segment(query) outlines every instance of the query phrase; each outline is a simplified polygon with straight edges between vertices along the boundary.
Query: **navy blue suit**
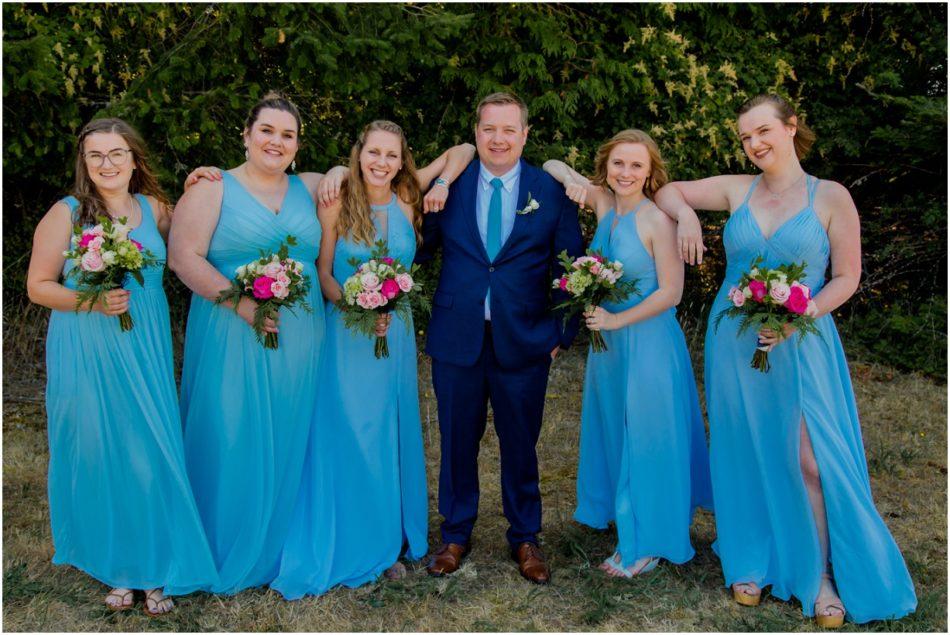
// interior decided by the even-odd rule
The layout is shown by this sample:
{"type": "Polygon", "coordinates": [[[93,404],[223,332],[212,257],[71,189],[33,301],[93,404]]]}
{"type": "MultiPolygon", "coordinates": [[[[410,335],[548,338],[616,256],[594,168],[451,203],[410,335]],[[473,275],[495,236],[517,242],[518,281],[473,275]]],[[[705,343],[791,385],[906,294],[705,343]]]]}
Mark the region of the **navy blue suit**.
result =
{"type": "Polygon", "coordinates": [[[443,516],[442,541],[467,544],[476,518],[478,501],[477,455],[487,418],[487,404],[491,401],[500,448],[504,513],[510,524],[507,536],[512,547],[526,541],[536,542],[541,526],[541,507],[535,447],[540,431],[551,352],[556,346],[567,347],[577,333],[577,319],[563,329],[560,315],[553,314],[551,284],[557,272],[557,254],[566,249],[573,258],[582,254],[583,243],[575,205],[565,196],[562,186],[541,170],[521,160],[517,209],[526,207],[528,192],[541,206],[530,214],[516,215],[513,228],[494,260],[490,262],[477,227],[475,206],[480,164],[476,158],[453,184],[443,212],[426,214],[423,225],[423,243],[415,260],[425,263],[441,245],[444,259],[435,295],[425,351],[433,358],[433,383],[438,404],[441,444],[439,511],[443,516]],[[490,287],[491,323],[485,321],[485,296],[490,287]]]}

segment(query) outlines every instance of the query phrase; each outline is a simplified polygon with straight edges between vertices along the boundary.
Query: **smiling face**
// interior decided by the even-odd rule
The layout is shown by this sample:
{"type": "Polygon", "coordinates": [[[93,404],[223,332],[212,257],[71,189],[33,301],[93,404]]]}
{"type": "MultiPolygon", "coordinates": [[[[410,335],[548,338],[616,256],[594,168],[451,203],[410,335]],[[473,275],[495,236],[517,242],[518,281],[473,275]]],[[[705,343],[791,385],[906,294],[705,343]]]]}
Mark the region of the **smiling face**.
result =
{"type": "Polygon", "coordinates": [[[272,108],[262,108],[251,129],[245,131],[244,137],[245,145],[248,151],[248,161],[260,170],[270,172],[284,172],[293,160],[298,149],[298,128],[296,120],[292,113],[272,108]]]}
{"type": "Polygon", "coordinates": [[[796,129],[793,116],[791,124],[785,124],[778,116],[774,107],[769,104],[762,104],[741,115],[738,120],[739,133],[743,148],[749,158],[759,169],[764,171],[774,166],[783,164],[791,157],[795,157],[794,136],[796,129]]]}
{"type": "Polygon", "coordinates": [[[126,140],[120,134],[113,132],[98,132],[89,134],[83,139],[82,150],[85,166],[91,180],[100,191],[113,192],[127,192],[136,165],[134,157],[126,140]]]}
{"type": "Polygon", "coordinates": [[[606,182],[617,196],[632,196],[641,192],[651,173],[651,163],[649,151],[643,143],[620,143],[613,148],[608,156],[606,170],[606,182]]]}
{"type": "Polygon", "coordinates": [[[476,127],[476,145],[479,159],[491,173],[497,176],[504,174],[513,168],[521,157],[528,133],[528,127],[522,125],[522,114],[518,104],[489,104],[482,108],[481,115],[476,127]]]}
{"type": "Polygon", "coordinates": [[[402,150],[402,140],[397,134],[383,130],[371,130],[367,135],[359,156],[360,169],[364,182],[368,185],[374,187],[389,187],[403,165],[402,150]]]}

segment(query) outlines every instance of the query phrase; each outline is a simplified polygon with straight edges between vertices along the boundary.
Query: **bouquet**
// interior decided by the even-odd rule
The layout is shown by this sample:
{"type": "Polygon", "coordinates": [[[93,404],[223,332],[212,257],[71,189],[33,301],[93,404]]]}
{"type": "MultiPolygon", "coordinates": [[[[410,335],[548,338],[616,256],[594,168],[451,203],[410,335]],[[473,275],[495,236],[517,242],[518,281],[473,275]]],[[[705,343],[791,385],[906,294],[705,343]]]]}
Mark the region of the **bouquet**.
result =
{"type": "MultiPolygon", "coordinates": [[[[738,285],[730,288],[728,296],[733,304],[719,313],[714,324],[716,331],[724,317],[742,317],[736,334],[741,335],[751,328],[755,328],[756,332],[767,327],[778,333],[782,333],[786,324],[794,326],[798,330],[800,341],[809,333],[821,334],[814,324],[815,318],[805,315],[811,295],[810,288],[801,282],[804,276],[805,264],[786,264],[770,269],[759,268],[764,258],[760,256],[752,262],[750,270],[741,276],[738,285]]],[[[762,372],[769,372],[770,366],[768,359],[769,346],[758,345],[753,355],[751,366],[762,372]]]]}
{"type": "MultiPolygon", "coordinates": [[[[559,260],[565,271],[563,275],[553,281],[553,288],[566,292],[570,295],[569,299],[556,306],[555,309],[565,309],[564,321],[565,325],[574,315],[583,311],[589,311],[605,302],[619,303],[637,291],[638,280],[622,280],[623,266],[620,261],[609,262],[597,250],[587,250],[586,255],[572,261],[565,249],[559,256],[559,260]]],[[[595,352],[607,351],[607,346],[600,331],[590,331],[591,346],[595,352]]]]}
{"type": "MultiPolygon", "coordinates": [[[[141,285],[145,286],[141,269],[158,264],[158,260],[136,240],[129,238],[130,227],[126,223],[128,217],[121,217],[115,222],[107,216],[99,216],[97,225],[84,229],[78,224],[74,226],[69,250],[62,252],[66,258],[73,261],[75,267],[66,275],[77,278],[77,313],[85,303],[87,311],[91,311],[93,306],[105,292],[122,287],[127,275],[131,276],[141,285]]],[[[130,331],[133,327],[133,320],[130,311],[118,315],[121,331],[130,331]]]]}
{"type": "Polygon", "coordinates": [[[312,308],[306,300],[311,284],[309,277],[303,274],[303,263],[289,257],[289,247],[298,244],[294,236],[288,235],[285,242],[281,243],[276,253],[261,252],[260,258],[237,268],[230,287],[222,291],[216,299],[214,303],[232,302],[236,313],[241,296],[251,297],[257,304],[252,325],[259,342],[267,349],[278,349],[278,337],[276,333],[264,332],[264,320],[277,314],[282,307],[292,311],[297,306],[309,313],[313,312],[312,308]]]}
{"type": "MultiPolygon", "coordinates": [[[[342,313],[344,327],[372,338],[375,334],[375,326],[378,316],[393,313],[402,318],[408,329],[412,314],[410,296],[414,297],[424,309],[428,309],[427,301],[421,293],[422,286],[412,278],[419,265],[414,265],[410,272],[398,261],[388,256],[385,241],[377,241],[367,262],[360,263],[358,259],[351,258],[349,263],[357,269],[343,284],[343,296],[337,305],[342,313]]],[[[376,336],[374,352],[376,358],[389,357],[387,336],[376,336]]]]}

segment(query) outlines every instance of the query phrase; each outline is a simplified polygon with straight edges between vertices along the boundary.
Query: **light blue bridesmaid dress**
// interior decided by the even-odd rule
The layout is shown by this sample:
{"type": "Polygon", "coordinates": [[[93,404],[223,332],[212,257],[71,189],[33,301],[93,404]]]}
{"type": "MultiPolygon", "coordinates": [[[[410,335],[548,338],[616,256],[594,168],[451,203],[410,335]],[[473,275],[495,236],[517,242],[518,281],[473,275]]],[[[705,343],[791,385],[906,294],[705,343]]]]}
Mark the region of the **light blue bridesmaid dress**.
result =
{"type": "Polygon", "coordinates": [[[755,178],[745,199],[725,224],[723,239],[728,261],[725,279],[712,307],[706,337],[705,381],[711,440],[711,465],[720,556],[726,584],[753,581],[761,587],[772,585],[771,594],[787,601],[793,594],[802,604],[804,614],[812,617],[823,570],[817,533],[800,466],[800,427],[804,418],[819,469],[828,522],[832,574],[849,619],[858,623],[904,616],[916,608],[914,588],[900,551],[873,504],[855,400],[844,353],[831,315],[824,315],[815,322],[823,337],[809,335],[801,343],[796,335],[770,351],[771,372],[763,373],[749,366],[758,338],[752,330],[737,338],[737,319],[724,318],[716,332],[713,319],[730,304],[727,293],[758,254],[764,256],[764,267],[804,261],[807,265],[805,282],[816,296],[823,288],[830,255],[829,239],[813,207],[818,178],[807,177],[807,206],[765,239],[750,210],[749,200],[761,177],[755,178]]]}
{"type": "MultiPolygon", "coordinates": [[[[135,327],[129,332],[121,332],[118,318],[94,312],[51,311],[46,346],[47,376],[46,402],[50,451],[48,486],[55,564],[69,564],[113,587],[148,589],[165,587],[166,593],[183,594],[213,584],[217,576],[186,473],[174,376],[168,305],[162,285],[166,249],[146,197],[136,194],[141,210],[142,221],[129,235],[158,257],[160,264],[142,270],[144,286],[129,278],[124,287],[131,292],[129,306],[135,327]]],[[[74,214],[79,201],[69,196],[64,201],[74,214]]],[[[76,289],[74,277],[64,280],[66,288],[76,289]]],[[[68,260],[63,269],[64,277],[73,267],[68,260]]]]}
{"type": "Polygon", "coordinates": [[[317,376],[324,330],[324,317],[315,265],[321,234],[313,202],[307,188],[297,176],[290,176],[288,189],[278,215],[259,202],[230,174],[225,172],[220,217],[209,246],[207,259],[222,275],[232,279],[236,268],[258,258],[261,250],[274,253],[289,234],[297,238],[297,245],[290,248],[290,256],[302,262],[312,284],[308,299],[314,312],[280,310],[278,350],[264,349],[250,326],[227,305],[216,305],[195,294],[192,299],[186,334],[181,399],[187,466],[221,581],[212,591],[229,594],[268,583],[275,577],[300,483],[308,437],[316,411],[317,376]]]}
{"type": "MultiPolygon", "coordinates": [[[[374,356],[374,339],[345,329],[339,310],[329,301],[326,306],[327,327],[325,352],[320,381],[320,412],[314,425],[300,497],[283,556],[280,573],[271,586],[289,599],[320,594],[337,585],[355,587],[374,580],[405,552],[406,559],[417,560],[427,552],[427,493],[424,454],[419,412],[416,343],[411,319],[408,325],[395,315],[387,333],[390,357],[378,359],[374,356]]],[[[377,236],[386,236],[389,255],[407,267],[411,266],[417,245],[412,225],[401,210],[394,194],[390,204],[372,207],[377,236]]],[[[372,248],[340,236],[334,249],[333,276],[340,285],[356,270],[349,260],[368,261],[372,248]]]]}
{"type": "MultiPolygon", "coordinates": [[[[617,330],[602,331],[608,351],[588,354],[584,385],[575,520],[592,527],[604,529],[611,520],[616,523],[622,567],[629,567],[642,557],[657,556],[678,564],[690,560],[695,555],[688,532],[696,506],[711,508],[708,454],[704,426],[687,346],[673,307],[659,315],[617,330]]],[[[605,303],[603,308],[615,314],[635,306],[659,288],[654,261],[642,243],[637,228],[637,213],[645,202],[621,217],[612,210],[599,222],[591,246],[610,260],[620,260],[624,267],[623,279],[639,279],[638,291],[619,304],[605,303]]]]}

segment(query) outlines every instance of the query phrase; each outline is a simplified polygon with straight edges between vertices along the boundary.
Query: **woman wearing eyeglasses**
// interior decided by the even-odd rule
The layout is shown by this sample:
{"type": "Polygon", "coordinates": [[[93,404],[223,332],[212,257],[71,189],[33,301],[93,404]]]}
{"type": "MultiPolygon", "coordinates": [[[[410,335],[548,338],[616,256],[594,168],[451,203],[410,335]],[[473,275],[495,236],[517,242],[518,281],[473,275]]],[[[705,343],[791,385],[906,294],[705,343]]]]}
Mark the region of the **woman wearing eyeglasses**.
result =
{"type": "Polygon", "coordinates": [[[145,591],[144,611],[150,616],[165,614],[174,607],[167,594],[180,594],[215,584],[217,574],[187,476],[172,361],[168,307],[162,284],[170,206],[149,166],[144,143],[128,124],[118,119],[97,119],[87,124],[79,135],[74,193],[51,206],[36,228],[27,282],[28,295],[33,302],[51,309],[46,347],[47,377],[46,402],[50,453],[48,488],[55,564],[71,564],[113,588],[104,599],[107,608],[118,611],[133,607],[135,590],[145,591]],[[94,305],[78,307],[75,279],[65,278],[74,265],[62,255],[69,248],[73,225],[96,226],[99,217],[125,218],[132,237],[155,255],[160,264],[142,270],[144,285],[129,279],[123,288],[109,291],[94,305]],[[122,331],[117,316],[131,310],[136,320],[131,331],[122,331]]]}

